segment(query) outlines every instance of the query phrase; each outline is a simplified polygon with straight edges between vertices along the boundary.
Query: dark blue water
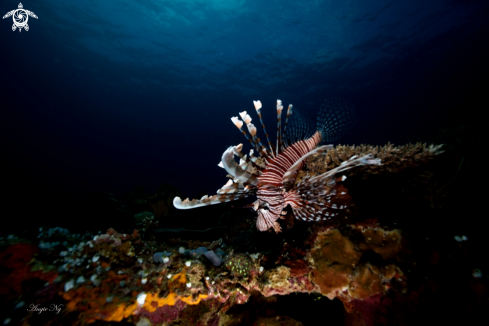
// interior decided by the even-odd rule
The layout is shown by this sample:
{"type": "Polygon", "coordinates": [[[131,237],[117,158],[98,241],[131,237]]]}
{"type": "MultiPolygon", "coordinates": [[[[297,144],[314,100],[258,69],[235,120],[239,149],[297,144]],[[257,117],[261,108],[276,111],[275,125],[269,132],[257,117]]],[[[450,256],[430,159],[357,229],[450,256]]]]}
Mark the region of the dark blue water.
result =
{"type": "MultiPolygon", "coordinates": [[[[186,196],[194,197],[202,189],[211,195],[226,182],[225,171],[217,166],[226,147],[246,141],[229,119],[245,109],[255,118],[252,100],[262,100],[262,112],[270,131],[275,129],[275,101],[280,98],[313,118],[324,98],[341,97],[355,105],[359,118],[357,126],[337,143],[401,144],[418,139],[430,141],[453,110],[458,110],[470,119],[479,120],[477,113],[487,105],[487,51],[489,32],[489,3],[484,1],[409,0],[331,1],[248,0],[114,1],[23,1],[24,8],[35,13],[39,18],[28,18],[29,31],[12,31],[12,16],[0,21],[1,63],[1,129],[4,205],[21,216],[26,206],[50,192],[54,201],[92,191],[106,191],[121,196],[142,184],[148,193],[154,192],[160,183],[172,183],[186,196]]],[[[18,1],[1,1],[1,15],[18,8],[18,1]]]]}

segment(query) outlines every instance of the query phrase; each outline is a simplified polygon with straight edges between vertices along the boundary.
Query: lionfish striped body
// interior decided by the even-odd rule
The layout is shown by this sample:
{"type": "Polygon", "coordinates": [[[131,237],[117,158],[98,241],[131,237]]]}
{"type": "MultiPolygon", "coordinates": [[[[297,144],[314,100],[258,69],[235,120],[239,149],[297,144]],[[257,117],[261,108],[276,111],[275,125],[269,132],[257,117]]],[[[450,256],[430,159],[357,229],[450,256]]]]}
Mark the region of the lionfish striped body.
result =
{"type": "Polygon", "coordinates": [[[281,129],[282,102],[277,99],[277,137],[275,149],[271,143],[261,116],[261,101],[254,101],[255,107],[261,122],[269,147],[264,146],[257,134],[256,128],[251,122],[251,118],[245,111],[240,113],[243,122],[236,117],[230,119],[249,141],[259,155],[256,157],[252,149],[249,155],[245,155],[241,152],[242,144],[230,147],[223,153],[220,165],[226,170],[231,178],[214,196],[203,196],[200,200],[182,200],[177,196],[173,202],[176,208],[187,209],[221,203],[256,195],[257,199],[254,203],[254,208],[258,214],[256,226],[261,232],[272,228],[277,232],[282,231],[277,219],[286,214],[285,209],[289,204],[295,217],[307,221],[317,221],[329,219],[335,216],[338,209],[347,208],[339,202],[348,195],[346,189],[337,183],[347,177],[337,177],[338,173],[356,166],[371,164],[380,165],[380,159],[374,159],[371,154],[360,157],[354,156],[339,166],[318,176],[304,178],[299,184],[295,185],[297,173],[304,165],[307,158],[314,154],[322,153],[334,147],[331,145],[318,146],[322,140],[330,141],[341,136],[350,127],[348,123],[353,115],[352,106],[338,98],[324,101],[319,113],[316,132],[310,137],[304,137],[303,133],[307,130],[306,124],[300,115],[296,114],[296,119],[288,119],[292,114],[292,104],[288,107],[283,134],[281,129]],[[291,124],[290,135],[286,134],[288,120],[291,124]],[[237,156],[241,159],[238,165],[233,156],[237,156]],[[248,132],[242,127],[246,124],[248,132]]]}

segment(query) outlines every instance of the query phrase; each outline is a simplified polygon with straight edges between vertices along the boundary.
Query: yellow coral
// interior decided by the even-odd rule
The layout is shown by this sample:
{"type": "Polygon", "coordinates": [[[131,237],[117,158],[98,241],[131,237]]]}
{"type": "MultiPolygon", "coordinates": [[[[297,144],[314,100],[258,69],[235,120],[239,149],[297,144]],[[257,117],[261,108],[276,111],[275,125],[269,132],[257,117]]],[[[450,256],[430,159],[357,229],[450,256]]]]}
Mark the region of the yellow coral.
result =
{"type": "Polygon", "coordinates": [[[159,298],[157,293],[153,294],[154,293],[148,293],[146,297],[145,302],[143,306],[143,308],[150,312],[154,312],[158,307],[163,307],[161,306],[168,305],[173,306],[176,302],[178,297],[176,293],[170,293],[167,297],[163,298],[159,298]]]}
{"type": "Polygon", "coordinates": [[[192,295],[185,297],[180,297],[179,299],[184,302],[190,305],[196,305],[200,303],[201,299],[204,299],[208,297],[208,295],[200,294],[199,294],[197,298],[194,299],[192,295]]]}
{"type": "Polygon", "coordinates": [[[184,288],[187,281],[185,270],[180,273],[173,276],[171,280],[168,284],[168,288],[170,289],[170,293],[164,298],[160,298],[157,293],[149,293],[147,294],[143,308],[150,312],[154,312],[158,308],[167,305],[173,306],[179,300],[186,303],[190,305],[195,305],[200,303],[201,299],[204,299],[208,297],[208,295],[200,294],[195,298],[191,295],[187,296],[180,296],[173,291],[178,288],[184,288]]]}
{"type": "Polygon", "coordinates": [[[85,323],[91,323],[97,320],[112,321],[119,321],[130,316],[137,307],[137,302],[131,298],[128,302],[122,302],[116,297],[112,303],[106,303],[106,294],[111,292],[109,283],[118,282],[127,278],[127,276],[116,275],[115,273],[111,271],[108,279],[102,281],[101,286],[92,288],[82,286],[62,294],[63,298],[68,302],[66,306],[68,311],[83,311],[80,315],[85,323]]]}
{"type": "Polygon", "coordinates": [[[123,318],[126,318],[130,316],[137,307],[138,305],[136,301],[135,303],[127,305],[125,304],[119,304],[117,307],[110,315],[103,319],[105,321],[114,321],[118,322],[122,321],[123,318]]]}

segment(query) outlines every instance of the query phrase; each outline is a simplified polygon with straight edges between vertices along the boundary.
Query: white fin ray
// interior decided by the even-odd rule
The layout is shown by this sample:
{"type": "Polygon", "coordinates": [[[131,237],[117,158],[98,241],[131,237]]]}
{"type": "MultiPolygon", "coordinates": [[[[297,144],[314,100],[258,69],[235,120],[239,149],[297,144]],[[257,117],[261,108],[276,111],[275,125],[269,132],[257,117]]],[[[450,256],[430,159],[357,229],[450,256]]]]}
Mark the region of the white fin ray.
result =
{"type": "Polygon", "coordinates": [[[225,170],[231,175],[236,178],[240,179],[243,183],[258,184],[257,178],[252,174],[242,169],[237,163],[234,159],[234,148],[235,147],[231,146],[223,153],[222,158],[222,164],[225,170]]]}

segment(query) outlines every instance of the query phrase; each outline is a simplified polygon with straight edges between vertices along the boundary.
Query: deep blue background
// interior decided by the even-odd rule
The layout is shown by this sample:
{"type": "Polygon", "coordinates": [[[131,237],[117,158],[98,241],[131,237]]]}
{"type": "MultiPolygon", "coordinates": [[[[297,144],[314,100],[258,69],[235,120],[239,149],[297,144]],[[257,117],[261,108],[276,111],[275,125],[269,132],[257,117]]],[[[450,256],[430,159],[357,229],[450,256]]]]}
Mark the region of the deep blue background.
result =
{"type": "MultiPolygon", "coordinates": [[[[261,100],[264,106],[262,111],[270,130],[274,130],[276,98],[313,117],[324,98],[335,96],[353,102],[361,119],[353,131],[338,143],[402,144],[414,139],[431,140],[452,110],[458,110],[469,120],[480,121],[487,107],[489,15],[488,1],[405,0],[333,1],[246,0],[158,1],[36,1],[23,2],[24,9],[32,11],[40,18],[29,18],[30,31],[12,32],[12,17],[0,21],[1,75],[0,123],[2,174],[2,209],[21,218],[34,211],[33,205],[49,197],[55,202],[91,191],[107,191],[121,197],[141,183],[150,194],[164,181],[173,184],[186,196],[194,197],[201,189],[212,194],[226,182],[225,171],[217,166],[225,148],[245,141],[229,119],[246,109],[255,117],[252,100],[261,100]]],[[[17,8],[18,2],[1,0],[1,15],[17,8]]]]}

